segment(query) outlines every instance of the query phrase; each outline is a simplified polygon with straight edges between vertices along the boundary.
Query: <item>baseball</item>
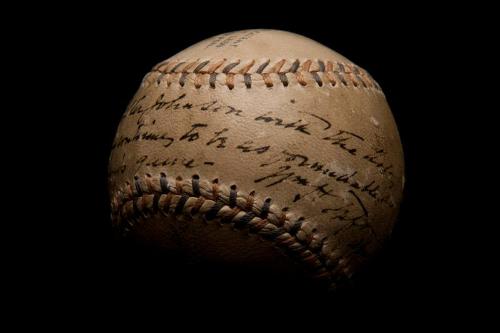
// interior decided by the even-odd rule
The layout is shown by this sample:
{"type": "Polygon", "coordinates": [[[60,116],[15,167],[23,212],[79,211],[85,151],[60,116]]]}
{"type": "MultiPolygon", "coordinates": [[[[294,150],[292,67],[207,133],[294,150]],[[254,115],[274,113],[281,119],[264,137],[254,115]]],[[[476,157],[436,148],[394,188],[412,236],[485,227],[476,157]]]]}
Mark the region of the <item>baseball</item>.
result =
{"type": "Polygon", "coordinates": [[[179,252],[195,261],[248,267],[291,274],[301,274],[333,288],[348,280],[382,245],[390,235],[397,215],[404,183],[403,154],[397,127],[380,86],[366,71],[332,50],[308,38],[284,31],[268,30],[246,30],[223,34],[201,41],[158,64],[147,74],[122,117],[112,147],[109,166],[109,183],[113,226],[121,236],[133,238],[170,252],[179,252]]]}

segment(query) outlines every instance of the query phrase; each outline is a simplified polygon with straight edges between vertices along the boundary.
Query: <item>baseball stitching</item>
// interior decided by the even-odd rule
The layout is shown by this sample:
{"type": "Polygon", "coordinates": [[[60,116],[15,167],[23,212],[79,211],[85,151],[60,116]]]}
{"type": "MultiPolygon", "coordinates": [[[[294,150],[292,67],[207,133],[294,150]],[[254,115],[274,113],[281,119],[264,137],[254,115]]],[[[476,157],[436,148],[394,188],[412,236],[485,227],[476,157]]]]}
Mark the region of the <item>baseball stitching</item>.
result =
{"type": "Polygon", "coordinates": [[[154,177],[149,174],[142,177],[135,176],[133,183],[127,182],[124,187],[116,191],[111,201],[112,219],[114,226],[127,235],[141,219],[147,219],[153,215],[160,214],[191,219],[198,218],[206,222],[217,221],[222,224],[229,224],[238,230],[246,230],[250,233],[256,234],[271,242],[295,260],[301,262],[313,278],[327,282],[332,289],[340,282],[349,277],[348,259],[344,258],[334,258],[331,253],[327,253],[326,238],[319,233],[308,223],[304,217],[296,217],[286,208],[282,209],[273,203],[270,197],[262,201],[256,195],[254,191],[248,194],[238,191],[237,185],[225,186],[216,179],[211,182],[202,179],[196,174],[191,179],[173,178],[167,177],[164,172],[154,177]]]}
{"type": "MultiPolygon", "coordinates": [[[[313,278],[328,282],[331,288],[350,277],[349,257],[334,255],[335,251],[328,251],[326,237],[317,232],[304,217],[295,217],[286,207],[282,209],[273,204],[271,198],[267,198],[263,201],[257,198],[255,191],[247,194],[238,190],[236,185],[227,186],[219,183],[217,179],[211,182],[201,180],[197,174],[190,179],[168,178],[164,172],[154,177],[147,173],[144,177],[135,176],[133,183],[127,182],[124,187],[115,191],[111,204],[113,225],[127,235],[141,219],[146,219],[156,214],[168,215],[189,219],[198,218],[206,222],[214,221],[232,225],[235,230],[245,230],[271,242],[293,259],[302,263],[313,278]]],[[[268,89],[280,83],[285,88],[295,84],[302,86],[313,85],[320,87],[348,87],[383,93],[379,85],[367,72],[352,64],[326,60],[293,60],[281,59],[273,61],[269,59],[242,61],[229,61],[225,59],[202,60],[167,60],[157,65],[144,77],[142,86],[166,83],[167,87],[173,84],[183,87],[190,83],[197,89],[207,86],[213,90],[218,86],[226,86],[230,91],[236,87],[251,89],[255,82],[262,81],[268,89]]]]}
{"type": "Polygon", "coordinates": [[[252,88],[253,81],[261,78],[267,88],[272,88],[276,83],[280,83],[287,88],[292,82],[305,86],[315,84],[320,87],[329,87],[348,86],[361,89],[372,90],[382,93],[380,86],[367,72],[352,64],[326,60],[314,60],[308,59],[301,61],[297,59],[293,60],[282,59],[274,61],[267,59],[261,61],[251,60],[243,62],[239,60],[231,62],[226,59],[217,60],[167,60],[153,67],[152,71],[145,76],[142,84],[161,83],[164,79],[169,87],[173,82],[182,87],[188,82],[193,82],[194,87],[198,89],[205,85],[215,90],[217,82],[231,90],[238,84],[248,89],[252,88]]]}

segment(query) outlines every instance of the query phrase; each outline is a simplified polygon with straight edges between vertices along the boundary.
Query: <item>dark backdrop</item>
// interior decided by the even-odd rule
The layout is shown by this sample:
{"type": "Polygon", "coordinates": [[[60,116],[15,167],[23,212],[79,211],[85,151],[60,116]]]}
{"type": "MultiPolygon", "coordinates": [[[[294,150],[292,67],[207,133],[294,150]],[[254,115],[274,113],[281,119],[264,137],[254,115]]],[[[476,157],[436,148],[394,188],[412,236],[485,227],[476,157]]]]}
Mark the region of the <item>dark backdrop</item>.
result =
{"type": "MultiPolygon", "coordinates": [[[[172,314],[185,310],[247,318],[263,316],[268,313],[290,321],[297,315],[313,318],[318,314],[330,316],[331,320],[341,320],[346,315],[357,317],[356,313],[378,313],[382,324],[393,315],[439,314],[439,309],[449,289],[456,282],[444,273],[456,255],[443,239],[452,221],[448,210],[441,208],[447,204],[449,179],[441,175],[454,173],[442,163],[454,153],[448,148],[452,139],[441,123],[454,111],[444,106],[442,73],[451,62],[440,51],[456,37],[455,32],[440,24],[441,16],[426,10],[383,14],[368,11],[362,15],[357,8],[339,8],[310,3],[308,9],[297,6],[265,10],[261,7],[241,9],[196,7],[180,9],[149,9],[127,14],[116,11],[75,11],[62,17],[41,34],[41,42],[36,44],[49,65],[61,70],[49,73],[57,84],[48,84],[51,122],[44,135],[54,144],[54,165],[46,189],[57,191],[57,200],[50,190],[45,193],[51,207],[57,207],[46,216],[53,226],[50,241],[43,241],[32,268],[42,277],[37,285],[45,296],[63,295],[60,304],[89,304],[89,308],[116,311],[121,319],[143,308],[159,310],[160,318],[174,319],[172,314]],[[110,148],[120,117],[145,74],[154,65],[196,42],[219,33],[248,28],[269,28],[286,30],[305,35],[335,50],[370,72],[383,88],[398,125],[404,148],[407,180],[401,212],[392,237],[383,251],[353,282],[353,287],[334,295],[320,296],[292,281],[267,281],[251,272],[229,272],[206,267],[198,271],[183,266],[171,258],[162,258],[142,249],[131,248],[115,241],[111,233],[109,203],[107,195],[107,165],[110,148]],[[44,48],[55,46],[56,52],[49,52],[44,48]]],[[[41,162],[44,156],[35,156],[41,162]]]]}

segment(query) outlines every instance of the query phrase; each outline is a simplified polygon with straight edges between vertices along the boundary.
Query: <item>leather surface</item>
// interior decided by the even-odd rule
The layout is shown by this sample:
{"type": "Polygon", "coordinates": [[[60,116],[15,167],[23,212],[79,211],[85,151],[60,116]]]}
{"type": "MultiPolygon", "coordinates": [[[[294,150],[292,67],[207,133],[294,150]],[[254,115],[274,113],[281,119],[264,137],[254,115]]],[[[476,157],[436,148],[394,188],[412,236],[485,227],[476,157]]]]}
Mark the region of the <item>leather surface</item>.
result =
{"type": "MultiPolygon", "coordinates": [[[[396,217],[403,189],[403,153],[396,125],[383,93],[368,73],[337,53],[307,38],[287,32],[268,30],[249,30],[216,36],[196,44],[161,63],[148,73],[125,113],[118,129],[110,158],[109,181],[112,199],[127,182],[147,174],[156,177],[162,172],[172,177],[190,178],[194,175],[207,180],[217,179],[222,186],[237,185],[238,191],[253,192],[261,200],[271,197],[273,207],[287,208],[292,215],[304,217],[307,222],[301,227],[305,234],[321,242],[321,252],[331,260],[342,261],[343,273],[349,275],[366,258],[376,251],[390,234],[396,217]]],[[[198,221],[182,222],[192,224],[181,227],[168,218],[155,217],[153,223],[164,226],[135,232],[137,236],[168,248],[177,247],[189,248],[194,257],[235,262],[288,262],[282,253],[257,237],[243,240],[241,235],[198,221]]]]}

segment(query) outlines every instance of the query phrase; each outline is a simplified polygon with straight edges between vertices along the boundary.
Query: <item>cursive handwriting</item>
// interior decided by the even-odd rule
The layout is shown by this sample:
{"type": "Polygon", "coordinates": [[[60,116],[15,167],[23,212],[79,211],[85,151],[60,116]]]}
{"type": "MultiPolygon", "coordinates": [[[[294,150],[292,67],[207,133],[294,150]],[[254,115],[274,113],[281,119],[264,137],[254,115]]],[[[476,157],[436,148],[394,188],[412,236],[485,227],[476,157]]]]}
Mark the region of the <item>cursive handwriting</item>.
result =
{"type": "Polygon", "coordinates": [[[324,183],[319,185],[309,184],[312,189],[311,191],[304,193],[297,193],[294,195],[293,202],[296,202],[310,196],[312,196],[312,197],[311,201],[315,201],[315,197],[321,198],[325,196],[334,197],[338,197],[337,195],[333,194],[334,190],[331,185],[332,184],[326,183],[324,183]]]}
{"type": "Polygon", "coordinates": [[[325,127],[321,130],[327,130],[331,128],[332,126],[331,122],[322,117],[312,113],[307,112],[303,112],[319,120],[324,123],[325,127]]]}
{"type": "Polygon", "coordinates": [[[259,164],[261,168],[266,168],[273,165],[277,167],[265,175],[254,180],[257,183],[267,181],[266,187],[274,186],[287,180],[304,186],[308,186],[312,183],[308,178],[299,172],[302,169],[309,170],[315,173],[319,173],[327,177],[336,183],[348,186],[354,193],[365,194],[378,202],[382,202],[391,206],[393,205],[390,200],[390,196],[383,197],[380,190],[381,186],[374,180],[366,184],[363,184],[357,180],[358,171],[354,171],[350,173],[340,172],[327,167],[325,163],[318,161],[311,161],[309,157],[303,154],[297,154],[284,150],[281,156],[269,162],[259,164]]]}
{"type": "Polygon", "coordinates": [[[280,183],[286,180],[296,183],[303,186],[307,186],[309,184],[309,180],[299,175],[292,171],[288,171],[292,168],[290,165],[283,165],[279,167],[278,166],[278,170],[274,172],[263,177],[258,178],[254,180],[255,183],[259,183],[268,180],[272,181],[264,186],[266,187],[271,187],[280,183]]]}
{"type": "Polygon", "coordinates": [[[151,167],[161,167],[170,166],[181,165],[188,169],[200,166],[201,164],[213,166],[215,162],[209,161],[197,161],[192,158],[151,158],[147,155],[142,155],[136,160],[136,164],[140,167],[144,166],[151,167]]]}
{"type": "Polygon", "coordinates": [[[336,145],[347,152],[352,155],[356,155],[357,151],[357,148],[355,148],[351,145],[353,141],[359,140],[364,141],[364,138],[358,135],[348,131],[343,130],[339,130],[338,132],[334,134],[329,136],[323,137],[323,140],[329,141],[332,145],[336,145]]]}
{"type": "Polygon", "coordinates": [[[246,141],[241,144],[236,146],[236,150],[237,149],[244,153],[255,152],[258,154],[262,154],[266,152],[270,149],[270,145],[266,145],[258,147],[253,146],[254,142],[251,140],[247,141],[246,141]]]}
{"type": "Polygon", "coordinates": [[[321,210],[321,213],[329,215],[330,221],[335,222],[348,222],[345,226],[336,232],[337,233],[353,225],[367,226],[367,219],[369,214],[363,203],[353,190],[349,190],[348,192],[354,199],[340,205],[333,203],[328,207],[321,210]]]}
{"type": "Polygon", "coordinates": [[[204,128],[208,126],[207,124],[200,123],[196,123],[191,125],[191,129],[180,137],[179,141],[181,141],[186,140],[190,142],[198,140],[200,136],[199,132],[196,130],[199,128],[204,128]]]}
{"type": "Polygon", "coordinates": [[[254,120],[260,122],[271,124],[278,127],[289,128],[293,129],[301,133],[309,135],[311,134],[308,129],[308,123],[302,124],[302,119],[297,120],[292,122],[287,122],[280,118],[271,116],[269,114],[271,113],[267,113],[262,115],[257,116],[254,120]]]}
{"type": "Polygon", "coordinates": [[[122,146],[127,145],[133,142],[144,141],[156,141],[160,142],[164,147],[168,147],[174,142],[174,138],[167,135],[167,133],[158,133],[146,131],[144,132],[138,132],[131,136],[124,136],[122,135],[117,137],[112,145],[111,149],[113,150],[122,146]]]}
{"type": "Polygon", "coordinates": [[[251,140],[247,140],[242,143],[238,142],[231,142],[231,129],[225,128],[212,132],[214,134],[209,136],[209,125],[206,123],[191,123],[189,129],[177,137],[171,136],[166,133],[158,133],[150,131],[146,131],[144,127],[137,129],[135,135],[127,136],[122,135],[117,137],[112,145],[112,150],[116,149],[135,142],[145,141],[148,142],[161,142],[162,146],[166,148],[177,142],[184,142],[188,143],[201,141],[207,146],[213,146],[219,149],[235,149],[241,153],[250,153],[263,154],[267,152],[271,149],[271,145],[267,144],[257,144],[251,140]]]}
{"type": "Polygon", "coordinates": [[[374,152],[363,156],[363,159],[367,160],[369,163],[373,164],[379,169],[380,173],[385,174],[391,175],[392,177],[393,173],[392,170],[393,166],[392,164],[388,165],[386,165],[384,161],[385,155],[388,153],[383,149],[376,149],[374,152]]]}
{"type": "Polygon", "coordinates": [[[218,143],[216,147],[219,148],[226,148],[226,142],[228,138],[227,136],[223,136],[222,134],[230,130],[227,128],[223,128],[222,130],[214,132],[215,136],[210,139],[206,144],[208,146],[214,144],[214,143],[218,143]]]}
{"type": "Polygon", "coordinates": [[[180,110],[208,112],[216,113],[218,112],[238,116],[242,116],[243,111],[232,106],[227,105],[217,100],[213,100],[205,103],[194,104],[186,100],[186,94],[184,93],[172,99],[166,99],[163,93],[150,105],[145,104],[146,94],[132,101],[123,117],[129,117],[135,115],[143,115],[149,112],[157,111],[180,110]]]}

